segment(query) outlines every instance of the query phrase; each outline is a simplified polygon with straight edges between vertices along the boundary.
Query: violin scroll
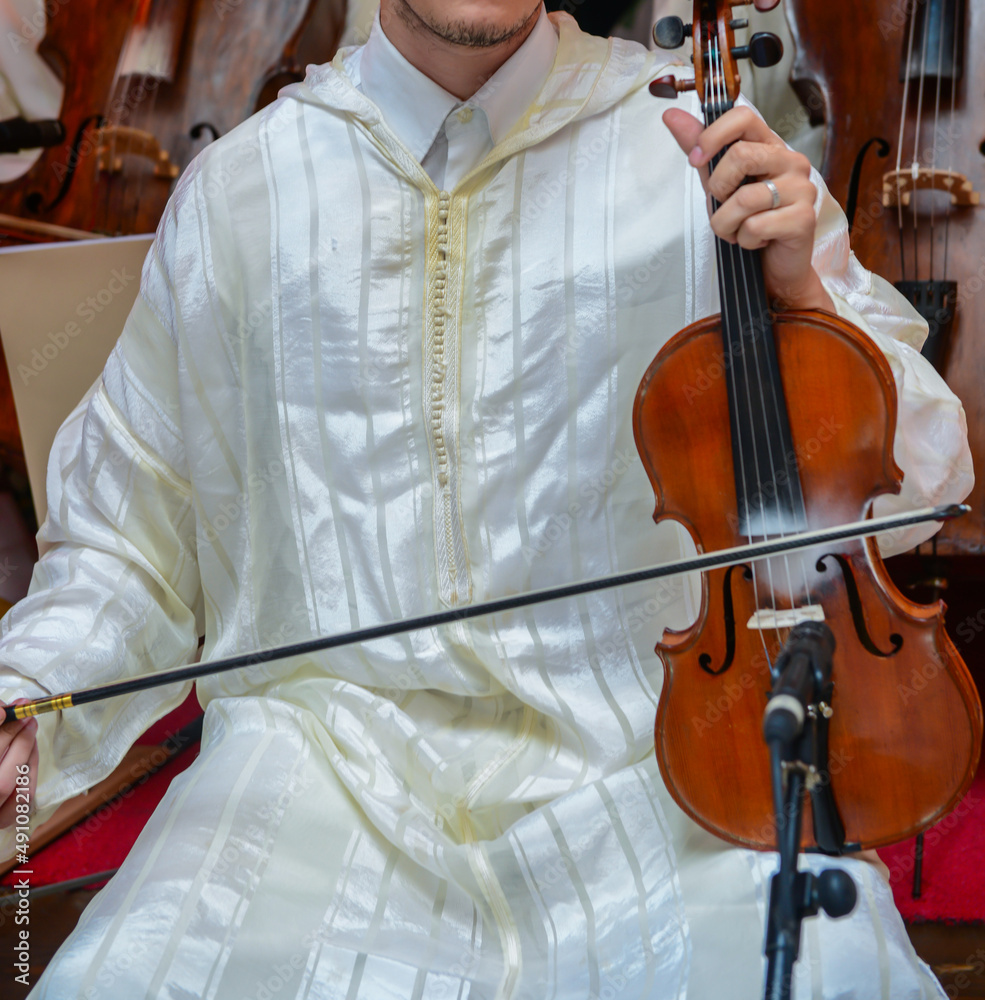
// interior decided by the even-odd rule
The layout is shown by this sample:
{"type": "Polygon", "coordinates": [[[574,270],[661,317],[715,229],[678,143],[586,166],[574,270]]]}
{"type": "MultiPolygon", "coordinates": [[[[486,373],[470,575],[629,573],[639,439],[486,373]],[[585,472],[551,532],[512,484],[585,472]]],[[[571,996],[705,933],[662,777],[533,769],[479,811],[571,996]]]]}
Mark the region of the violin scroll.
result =
{"type": "Polygon", "coordinates": [[[723,94],[731,104],[738,98],[741,79],[736,63],[741,59],[750,59],[755,66],[763,68],[776,65],[783,56],[783,43],[777,36],[768,32],[756,32],[746,45],[736,45],[735,31],[748,27],[748,19],[731,17],[731,7],[747,5],[745,0],[737,4],[726,0],[695,0],[693,22],[686,25],[680,17],[668,16],[660,19],[653,28],[653,37],[656,45],[664,50],[681,48],[689,35],[693,39],[695,74],[695,81],[677,81],[672,77],[662,77],[651,84],[650,91],[656,97],[671,98],[684,91],[697,89],[702,94],[723,94]]]}

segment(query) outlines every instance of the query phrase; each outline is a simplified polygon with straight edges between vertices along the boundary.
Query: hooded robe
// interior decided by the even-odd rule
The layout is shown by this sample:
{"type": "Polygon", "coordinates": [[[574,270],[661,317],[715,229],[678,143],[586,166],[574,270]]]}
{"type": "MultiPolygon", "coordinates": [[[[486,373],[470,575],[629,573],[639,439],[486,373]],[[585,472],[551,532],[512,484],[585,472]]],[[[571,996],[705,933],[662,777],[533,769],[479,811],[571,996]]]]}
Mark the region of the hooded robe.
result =
{"type": "MultiPolygon", "coordinates": [[[[665,105],[646,92],[660,59],[632,43],[586,37],[566,15],[552,16],[560,41],[549,79],[510,134],[450,192],[439,190],[357,87],[358,63],[351,48],[204,152],[183,175],[144,268],[140,297],[100,380],[61,430],[52,452],[41,558],[29,596],[3,620],[0,696],[41,696],[190,661],[203,634],[205,660],[662,561],[689,549],[681,528],[652,525],[653,494],[633,444],[630,412],[643,371],[670,335],[716,308],[712,243],[701,184],[659,119],[665,105]]],[[[685,818],[662,785],[651,734],[663,670],[652,651],[665,626],[680,627],[696,615],[693,585],[673,579],[199,680],[206,717],[201,756],[172,785],[119,873],[94,901],[32,995],[39,997],[321,998],[506,1000],[749,997],[761,992],[763,918],[773,855],[729,848],[685,818]]],[[[906,473],[905,493],[882,508],[963,498],[971,478],[961,405],[916,353],[926,328],[885,282],[867,273],[849,253],[844,219],[819,182],[816,266],[840,313],[868,331],[890,361],[902,401],[895,456],[906,473]]],[[[910,948],[886,883],[863,861],[824,859],[852,871],[860,900],[851,918],[806,922],[796,995],[896,999],[943,995],[910,948]]],[[[188,694],[172,686],[40,719],[39,818],[110,772],[138,735],[188,694]]]]}

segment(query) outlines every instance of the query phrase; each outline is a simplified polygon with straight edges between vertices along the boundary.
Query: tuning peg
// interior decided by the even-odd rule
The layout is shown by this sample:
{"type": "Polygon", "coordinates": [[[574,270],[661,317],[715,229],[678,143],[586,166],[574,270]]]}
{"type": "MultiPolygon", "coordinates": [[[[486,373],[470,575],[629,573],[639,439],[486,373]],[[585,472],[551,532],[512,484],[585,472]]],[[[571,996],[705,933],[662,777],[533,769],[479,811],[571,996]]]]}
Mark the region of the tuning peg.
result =
{"type": "Polygon", "coordinates": [[[750,58],[757,67],[763,68],[775,65],[779,62],[783,55],[783,43],[776,35],[766,32],[758,32],[752,36],[747,46],[740,46],[732,49],[732,54],[735,59],[750,58]]]}
{"type": "Polygon", "coordinates": [[[674,16],[669,16],[660,19],[653,27],[653,37],[657,46],[663,49],[676,49],[682,46],[685,40],[692,32],[692,24],[685,24],[680,17],[674,16]]]}
{"type": "Polygon", "coordinates": [[[681,79],[669,75],[653,80],[649,86],[650,93],[655,97],[669,99],[675,99],[679,93],[696,89],[695,80],[681,79]]]}
{"type": "Polygon", "coordinates": [[[730,20],[730,27],[733,31],[747,28],[749,24],[749,20],[746,18],[741,18],[737,19],[730,20]]]}

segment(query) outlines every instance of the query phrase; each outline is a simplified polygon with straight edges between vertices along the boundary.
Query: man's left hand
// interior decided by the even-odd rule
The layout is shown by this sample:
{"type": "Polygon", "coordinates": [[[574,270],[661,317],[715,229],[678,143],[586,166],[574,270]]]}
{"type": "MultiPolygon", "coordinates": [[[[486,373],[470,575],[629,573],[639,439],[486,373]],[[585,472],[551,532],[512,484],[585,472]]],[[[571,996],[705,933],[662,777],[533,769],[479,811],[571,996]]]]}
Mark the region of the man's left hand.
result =
{"type": "Polygon", "coordinates": [[[693,166],[698,167],[705,190],[721,205],[710,218],[713,231],[725,241],[750,249],[762,249],[767,292],[778,308],[821,308],[834,312],[834,306],[812,265],[815,227],[814,203],[817,195],[808,158],[788,148],[749,107],[735,107],[706,129],[698,119],[680,109],[666,110],[662,118],[693,166]],[[710,177],[706,165],[725,146],[730,147],[710,177]],[[773,190],[762,181],[771,181],[780,202],[774,207],[773,190]],[[752,183],[742,183],[748,177],[754,179],[752,183]]]}

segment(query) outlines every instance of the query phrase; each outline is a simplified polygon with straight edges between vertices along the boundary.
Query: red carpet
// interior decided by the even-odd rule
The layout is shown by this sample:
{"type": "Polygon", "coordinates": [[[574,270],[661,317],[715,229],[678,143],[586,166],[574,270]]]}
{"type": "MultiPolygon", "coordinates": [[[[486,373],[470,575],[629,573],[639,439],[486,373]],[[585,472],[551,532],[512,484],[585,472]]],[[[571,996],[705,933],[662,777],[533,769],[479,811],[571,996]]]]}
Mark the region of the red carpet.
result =
{"type": "Polygon", "coordinates": [[[912,896],[915,839],[880,850],[879,854],[890,869],[892,887],[897,906],[906,921],[941,921],[962,922],[985,921],[985,766],[981,766],[971,787],[956,809],[925,834],[925,841],[921,898],[914,900],[912,896]]]}
{"type": "MultiPolygon", "coordinates": [[[[191,746],[168,762],[158,771],[138,781],[128,792],[106,804],[88,818],[35,855],[28,866],[33,872],[29,882],[35,888],[116,868],[121,864],[174,777],[190,765],[197,755],[197,745],[191,746]]],[[[202,713],[193,692],[183,705],[158,722],[138,742],[152,746],[161,744],[202,713]]],[[[12,885],[17,877],[9,874],[0,881],[0,885],[12,885]]]]}

